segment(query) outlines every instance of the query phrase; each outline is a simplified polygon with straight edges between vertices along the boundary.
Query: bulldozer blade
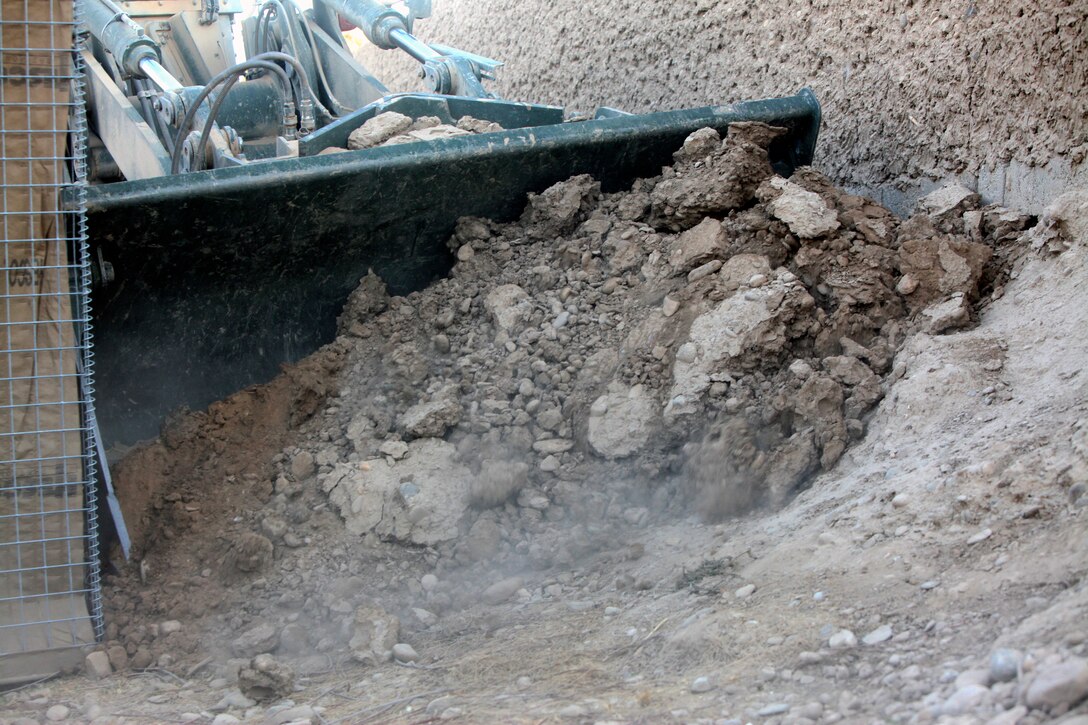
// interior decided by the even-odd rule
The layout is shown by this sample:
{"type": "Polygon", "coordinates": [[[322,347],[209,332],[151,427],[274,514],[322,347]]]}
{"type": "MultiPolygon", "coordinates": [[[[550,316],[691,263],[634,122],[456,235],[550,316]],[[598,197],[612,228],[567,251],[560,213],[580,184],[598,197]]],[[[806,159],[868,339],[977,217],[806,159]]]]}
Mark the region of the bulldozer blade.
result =
{"type": "MultiPolygon", "coordinates": [[[[336,320],[347,297],[370,268],[381,276],[395,295],[419,289],[447,273],[453,261],[446,245],[458,218],[471,215],[511,221],[523,211],[527,195],[577,174],[592,174],[608,192],[629,186],[635,178],[656,176],[691,132],[707,126],[724,133],[733,121],[763,121],[789,130],[770,147],[772,162],[783,175],[811,161],[820,120],[820,106],[808,89],[795,96],[694,109],[514,128],[506,131],[340,153],[273,160],[232,168],[89,187],[86,197],[93,254],[113,265],[116,280],[96,292],[93,300],[99,420],[108,443],[129,443],[158,434],[161,421],[177,406],[199,409],[244,387],[274,378],[283,365],[306,356],[336,336],[336,320]]],[[[362,122],[360,117],[333,124],[307,140],[304,154],[339,141],[362,122]]],[[[441,100],[450,113],[486,118],[502,101],[441,100]]],[[[509,104],[509,113],[524,114],[527,104],[509,104]]]]}

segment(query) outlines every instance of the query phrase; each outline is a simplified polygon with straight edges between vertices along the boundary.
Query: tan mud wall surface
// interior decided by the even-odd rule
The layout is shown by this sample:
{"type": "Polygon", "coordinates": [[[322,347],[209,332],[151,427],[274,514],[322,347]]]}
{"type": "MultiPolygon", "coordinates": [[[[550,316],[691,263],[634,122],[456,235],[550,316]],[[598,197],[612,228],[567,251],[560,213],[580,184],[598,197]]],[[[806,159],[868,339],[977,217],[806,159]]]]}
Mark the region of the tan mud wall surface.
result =
{"type": "MultiPolygon", "coordinates": [[[[807,84],[824,104],[824,124],[816,164],[839,183],[875,195],[900,212],[940,181],[956,178],[979,190],[987,200],[1037,210],[1073,180],[1088,184],[1088,3],[1084,0],[1029,2],[792,2],[781,0],[758,2],[630,2],[438,0],[433,17],[416,27],[420,36],[506,61],[495,89],[506,98],[551,103],[584,111],[604,104],[639,113],[794,93],[807,84]]],[[[363,61],[396,90],[419,90],[412,61],[368,48],[363,61]]]]}

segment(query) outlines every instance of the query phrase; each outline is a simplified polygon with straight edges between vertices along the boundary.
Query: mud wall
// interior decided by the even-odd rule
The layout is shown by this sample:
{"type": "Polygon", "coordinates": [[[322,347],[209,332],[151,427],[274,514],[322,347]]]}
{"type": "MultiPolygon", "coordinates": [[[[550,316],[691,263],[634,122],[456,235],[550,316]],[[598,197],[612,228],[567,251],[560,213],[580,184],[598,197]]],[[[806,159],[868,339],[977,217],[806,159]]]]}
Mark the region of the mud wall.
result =
{"type": "MultiPolygon", "coordinates": [[[[792,93],[804,85],[812,87],[824,105],[824,124],[817,165],[842,185],[872,194],[899,212],[943,180],[957,178],[990,200],[1036,211],[1072,181],[1088,184],[1088,3],[1083,0],[916,2],[901,0],[859,3],[840,0],[743,2],[706,0],[633,2],[566,0],[439,0],[432,18],[418,26],[420,36],[506,61],[496,90],[504,97],[557,104],[580,110],[606,105],[642,112],[792,93]]],[[[397,90],[419,89],[411,61],[368,48],[361,59],[397,90]]]]}

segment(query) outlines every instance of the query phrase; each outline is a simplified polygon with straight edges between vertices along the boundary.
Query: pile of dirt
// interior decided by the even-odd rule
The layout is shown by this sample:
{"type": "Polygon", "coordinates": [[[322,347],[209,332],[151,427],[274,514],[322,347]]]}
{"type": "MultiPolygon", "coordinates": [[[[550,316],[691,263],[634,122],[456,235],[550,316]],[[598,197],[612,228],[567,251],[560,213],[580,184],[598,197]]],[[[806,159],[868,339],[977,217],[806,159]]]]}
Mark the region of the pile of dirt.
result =
{"type": "MultiPolygon", "coordinates": [[[[389,297],[381,280],[369,274],[345,304],[336,341],[274,382],[168,423],[161,439],[132,452],[115,471],[122,498],[159,480],[162,492],[140,522],[142,566],[128,567],[107,586],[107,651],[115,669],[214,659],[227,675],[272,651],[303,677],[353,662],[387,661],[403,640],[479,602],[540,601],[586,557],[605,550],[619,562],[643,555],[628,532],[695,513],[713,520],[783,503],[866,434],[867,414],[904,370],[894,355],[912,331],[936,335],[972,325],[980,295],[1000,296],[1007,251],[1031,220],[954,186],[927,196],[918,214],[903,221],[870,200],[842,192],[808,167],[785,179],[774,174],[765,149],[779,131],[760,124],[740,123],[724,139],[708,128],[691,135],[661,175],[609,195],[589,176],[578,176],[530,197],[522,218],[511,223],[462,218],[449,243],[457,261],[449,277],[406,297],[389,297]]],[[[616,585],[646,591],[657,582],[633,579],[616,585]]]]}

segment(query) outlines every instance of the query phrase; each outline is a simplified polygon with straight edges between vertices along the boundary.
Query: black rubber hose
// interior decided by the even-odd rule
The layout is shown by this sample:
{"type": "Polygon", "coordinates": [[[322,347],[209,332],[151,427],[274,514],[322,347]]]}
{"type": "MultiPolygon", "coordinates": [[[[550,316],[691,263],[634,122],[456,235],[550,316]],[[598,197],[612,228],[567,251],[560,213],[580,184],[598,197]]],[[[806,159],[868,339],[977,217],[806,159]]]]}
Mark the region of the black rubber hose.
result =
{"type": "MultiPolygon", "coordinates": [[[[201,90],[196,99],[190,106],[178,127],[178,137],[171,158],[171,173],[175,175],[179,172],[181,153],[187,135],[199,108],[214,89],[228,79],[243,73],[247,70],[253,68],[272,69],[268,66],[275,66],[275,70],[281,77],[284,87],[285,97],[289,96],[291,87],[290,81],[285,71],[274,64],[261,63],[262,58],[259,56],[225,69],[211,79],[207,85],[201,90]]],[[[276,56],[285,55],[276,52],[276,56]]]]}
{"type": "MultiPolygon", "coordinates": [[[[203,127],[196,151],[196,158],[203,158],[212,128],[215,123],[221,108],[230,90],[240,77],[239,75],[234,75],[225,82],[216,97],[210,108],[208,116],[203,127]]],[[[251,59],[249,62],[258,64],[262,67],[283,71],[279,67],[269,61],[264,61],[251,59]]]]}

